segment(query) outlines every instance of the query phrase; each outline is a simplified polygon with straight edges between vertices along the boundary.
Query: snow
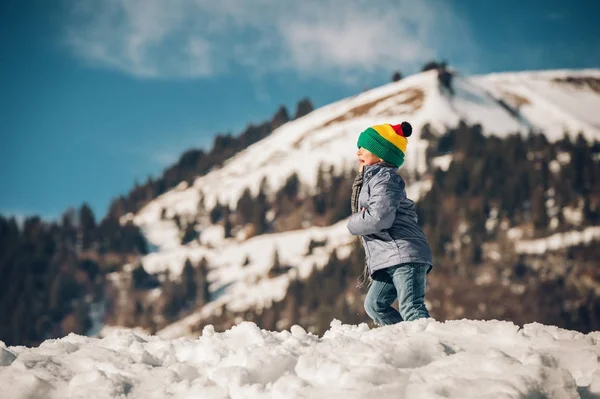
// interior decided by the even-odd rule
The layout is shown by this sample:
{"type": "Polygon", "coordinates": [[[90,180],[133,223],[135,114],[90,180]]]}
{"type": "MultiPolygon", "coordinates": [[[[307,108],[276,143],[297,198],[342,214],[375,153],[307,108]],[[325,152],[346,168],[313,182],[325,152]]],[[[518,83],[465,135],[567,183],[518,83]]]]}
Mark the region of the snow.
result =
{"type": "Polygon", "coordinates": [[[166,250],[179,247],[181,240],[180,232],[174,221],[157,219],[153,221],[152,225],[141,226],[142,232],[151,245],[156,246],[162,250],[166,250]]]}
{"type": "Polygon", "coordinates": [[[175,276],[180,274],[186,258],[196,263],[205,258],[213,270],[212,279],[217,285],[224,285],[230,283],[235,277],[251,274],[264,275],[272,265],[274,251],[277,249],[282,264],[288,263],[297,266],[300,276],[306,277],[310,272],[313,263],[325,263],[330,252],[337,249],[341,257],[350,252],[343,249],[354,242],[354,238],[347,232],[346,219],[331,226],[323,227],[317,227],[281,233],[267,234],[253,237],[245,241],[230,239],[218,241],[214,238],[212,246],[202,246],[194,244],[148,254],[140,260],[144,268],[148,273],[159,273],[169,269],[175,276]],[[310,255],[305,255],[311,239],[318,240],[327,240],[327,244],[322,249],[318,248],[310,255]],[[242,266],[247,255],[251,263],[246,266],[242,266]]]}
{"type": "Polygon", "coordinates": [[[218,245],[224,241],[225,231],[223,227],[219,225],[212,225],[206,227],[201,230],[200,235],[200,243],[205,246],[214,246],[218,245]]]}
{"type": "MultiPolygon", "coordinates": [[[[470,79],[457,77],[453,79],[453,85],[455,92],[455,96],[449,100],[446,96],[437,95],[434,106],[438,112],[445,112],[446,114],[444,118],[446,127],[455,127],[462,119],[469,124],[480,123],[484,128],[484,133],[489,133],[500,136],[516,132],[526,132],[530,126],[515,118],[499,105],[495,98],[490,95],[481,85],[477,84],[470,79]]],[[[433,108],[430,112],[435,116],[433,108]]]]}
{"type": "Polygon", "coordinates": [[[522,237],[524,233],[523,233],[522,229],[515,227],[513,227],[508,230],[506,234],[509,239],[514,240],[518,240],[522,237]]]}
{"type": "Polygon", "coordinates": [[[407,198],[415,202],[417,202],[427,194],[431,190],[432,182],[431,178],[425,180],[421,180],[411,184],[406,187],[407,198]]]}
{"type": "Polygon", "coordinates": [[[570,163],[571,161],[571,154],[567,152],[559,152],[557,155],[557,161],[558,161],[560,165],[565,165],[570,163]]]}
{"type": "Polygon", "coordinates": [[[452,162],[453,156],[452,154],[448,154],[440,156],[432,158],[432,164],[434,168],[438,168],[444,171],[447,171],[451,162],[452,162]]]}
{"type": "Polygon", "coordinates": [[[542,254],[548,251],[553,251],[572,246],[584,244],[588,244],[592,242],[600,239],[600,226],[591,226],[579,231],[573,231],[562,233],[557,233],[545,238],[530,240],[520,240],[515,243],[515,249],[517,253],[526,254],[542,254]]]}
{"type": "Polygon", "coordinates": [[[555,79],[562,79],[568,77],[588,77],[600,79],[600,70],[594,69],[587,70],[563,70],[490,74],[472,78],[473,81],[485,88],[496,98],[519,98],[522,104],[518,110],[523,119],[538,131],[542,131],[551,141],[561,139],[566,131],[573,138],[581,131],[589,138],[598,138],[600,134],[600,115],[596,110],[600,109],[600,95],[589,88],[566,83],[556,82],[555,79]]]}
{"type": "Polygon", "coordinates": [[[566,222],[576,226],[581,225],[584,220],[584,217],[582,209],[567,206],[563,207],[562,212],[564,218],[566,222]]]}
{"type": "Polygon", "coordinates": [[[498,216],[499,214],[498,208],[494,207],[492,207],[490,211],[489,216],[485,223],[486,230],[489,234],[490,233],[496,228],[499,222],[498,216]]]}
{"type": "Polygon", "coordinates": [[[212,326],[206,326],[199,337],[170,340],[133,331],[116,330],[102,339],[71,335],[57,340],[48,340],[35,348],[0,346],[0,398],[113,398],[117,397],[140,398],[325,398],[517,398],[532,397],[579,398],[581,392],[600,395],[600,332],[585,334],[535,323],[520,327],[510,322],[466,320],[439,322],[431,318],[371,329],[366,324],[348,325],[333,319],[329,330],[321,337],[308,333],[300,325],[280,332],[262,330],[250,322],[243,322],[223,332],[216,332],[212,326]]]}
{"type": "Polygon", "coordinates": [[[97,335],[103,329],[104,325],[103,319],[106,309],[106,303],[105,300],[90,303],[90,308],[89,315],[91,322],[91,326],[85,335],[93,336],[97,335]]]}

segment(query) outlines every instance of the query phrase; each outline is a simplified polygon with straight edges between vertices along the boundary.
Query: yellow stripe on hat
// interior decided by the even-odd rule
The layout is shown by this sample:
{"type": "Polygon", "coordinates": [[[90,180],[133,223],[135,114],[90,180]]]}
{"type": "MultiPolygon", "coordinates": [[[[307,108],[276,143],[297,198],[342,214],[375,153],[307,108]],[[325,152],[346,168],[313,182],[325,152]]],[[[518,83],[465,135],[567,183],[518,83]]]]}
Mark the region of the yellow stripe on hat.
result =
{"type": "Polygon", "coordinates": [[[406,153],[407,142],[406,138],[396,133],[390,124],[384,124],[382,125],[370,126],[375,130],[384,138],[398,148],[404,153],[406,153]]]}

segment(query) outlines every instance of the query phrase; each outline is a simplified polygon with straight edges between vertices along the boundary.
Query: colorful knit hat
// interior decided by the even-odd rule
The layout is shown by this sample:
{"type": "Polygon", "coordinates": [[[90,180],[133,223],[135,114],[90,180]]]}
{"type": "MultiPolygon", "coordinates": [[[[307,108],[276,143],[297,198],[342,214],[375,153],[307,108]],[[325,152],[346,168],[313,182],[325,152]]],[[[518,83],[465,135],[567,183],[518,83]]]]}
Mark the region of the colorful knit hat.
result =
{"type": "Polygon", "coordinates": [[[393,125],[387,124],[372,126],[363,131],[359,136],[357,146],[366,149],[383,160],[399,167],[404,163],[406,148],[408,143],[407,139],[412,133],[412,126],[407,122],[403,122],[398,125],[393,125]]]}

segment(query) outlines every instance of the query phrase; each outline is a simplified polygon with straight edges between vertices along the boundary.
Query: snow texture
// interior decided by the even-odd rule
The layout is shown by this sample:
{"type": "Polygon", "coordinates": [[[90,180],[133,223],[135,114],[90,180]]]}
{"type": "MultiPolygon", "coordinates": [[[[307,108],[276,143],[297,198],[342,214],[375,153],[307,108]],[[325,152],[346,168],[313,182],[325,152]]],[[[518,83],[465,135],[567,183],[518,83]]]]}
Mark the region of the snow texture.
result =
{"type": "Polygon", "coordinates": [[[453,156],[452,154],[448,154],[440,156],[439,156],[432,159],[432,164],[434,168],[438,168],[444,171],[447,171],[451,162],[452,162],[453,156]]]}
{"type": "Polygon", "coordinates": [[[103,339],[71,335],[57,340],[49,340],[36,348],[0,346],[0,399],[50,398],[193,398],[214,399],[237,398],[413,398],[579,398],[583,391],[590,396],[600,394],[600,332],[585,334],[535,323],[520,328],[511,322],[462,320],[438,322],[428,318],[372,329],[365,325],[345,325],[337,320],[332,321],[330,329],[321,337],[308,333],[300,326],[293,326],[289,331],[273,332],[259,329],[253,322],[243,322],[219,334],[210,326],[205,327],[200,337],[169,340],[125,330],[116,330],[103,339]]]}
{"type": "Polygon", "coordinates": [[[572,246],[579,245],[588,244],[594,241],[600,241],[600,226],[591,226],[579,231],[573,231],[562,233],[557,233],[545,238],[543,238],[532,240],[520,240],[515,243],[515,248],[517,253],[526,254],[543,254],[549,251],[554,251],[572,246]]]}

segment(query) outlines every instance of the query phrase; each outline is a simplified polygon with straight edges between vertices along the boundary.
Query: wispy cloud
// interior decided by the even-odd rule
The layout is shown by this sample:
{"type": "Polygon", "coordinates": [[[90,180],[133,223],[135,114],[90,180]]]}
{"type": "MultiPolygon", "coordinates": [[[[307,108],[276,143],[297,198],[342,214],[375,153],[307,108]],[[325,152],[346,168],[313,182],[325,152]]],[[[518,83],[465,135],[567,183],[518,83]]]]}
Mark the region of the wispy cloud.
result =
{"type": "Polygon", "coordinates": [[[428,59],[438,56],[458,42],[462,48],[476,48],[467,25],[446,2],[435,0],[382,0],[378,1],[320,0],[253,0],[67,0],[73,5],[65,31],[67,44],[76,55],[93,65],[114,69],[143,78],[190,78],[214,76],[241,67],[260,74],[283,70],[296,72],[305,75],[326,75],[347,79],[380,70],[395,68],[413,68],[428,59]]]}

